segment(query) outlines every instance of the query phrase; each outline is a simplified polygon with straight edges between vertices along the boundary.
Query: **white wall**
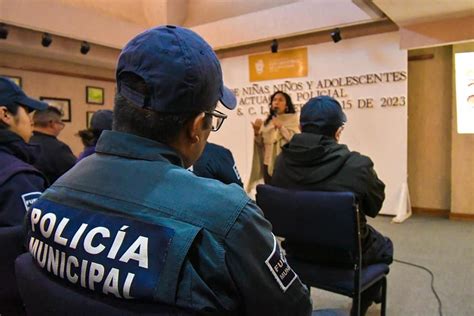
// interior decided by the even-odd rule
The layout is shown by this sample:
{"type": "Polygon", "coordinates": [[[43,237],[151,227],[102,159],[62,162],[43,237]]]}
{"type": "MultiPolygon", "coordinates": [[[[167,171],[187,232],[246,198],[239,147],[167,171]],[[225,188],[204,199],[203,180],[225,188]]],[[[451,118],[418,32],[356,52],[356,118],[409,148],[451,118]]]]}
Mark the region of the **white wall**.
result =
{"type": "MultiPolygon", "coordinates": [[[[407,63],[407,52],[398,48],[399,34],[395,32],[343,40],[337,44],[325,43],[308,47],[309,76],[305,78],[295,78],[287,79],[295,89],[288,91],[296,104],[303,104],[311,92],[316,96],[317,90],[314,85],[320,80],[368,74],[376,74],[396,72],[398,81],[391,80],[387,82],[342,87],[345,97],[336,98],[342,102],[353,101],[353,107],[345,110],[348,120],[341,142],[347,144],[351,150],[358,151],[372,158],[379,176],[386,183],[386,200],[381,213],[395,214],[401,192],[401,187],[407,180],[407,83],[406,79],[407,63]],[[399,103],[404,98],[404,106],[381,107],[381,98],[398,97],[399,103]],[[358,108],[357,99],[373,98],[374,108],[358,108]]],[[[233,153],[244,183],[249,179],[253,146],[253,135],[250,123],[258,117],[264,117],[264,114],[249,115],[250,107],[258,113],[268,105],[258,102],[254,105],[240,105],[238,111],[225,111],[229,117],[219,132],[211,135],[210,140],[228,147],[233,153]]],[[[257,83],[259,88],[269,87],[270,93],[257,95],[262,97],[273,93],[273,85],[285,83],[285,80],[263,81],[256,83],[249,83],[248,56],[233,57],[221,60],[226,85],[238,91],[240,104],[243,98],[242,89],[257,83]]]]}

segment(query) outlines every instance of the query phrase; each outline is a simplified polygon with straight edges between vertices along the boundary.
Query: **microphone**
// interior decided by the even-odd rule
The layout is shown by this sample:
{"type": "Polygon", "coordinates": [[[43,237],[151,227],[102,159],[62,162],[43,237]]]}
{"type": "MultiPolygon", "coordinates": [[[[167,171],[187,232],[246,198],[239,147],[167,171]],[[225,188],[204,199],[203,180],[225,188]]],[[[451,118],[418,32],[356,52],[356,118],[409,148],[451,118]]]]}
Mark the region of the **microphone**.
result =
{"type": "Polygon", "coordinates": [[[278,114],[278,110],[276,109],[272,109],[274,108],[270,109],[270,117],[273,118],[277,116],[278,114]]]}
{"type": "Polygon", "coordinates": [[[269,115],[266,120],[265,119],[264,126],[266,126],[273,118],[277,117],[278,112],[277,109],[275,109],[271,108],[269,114],[269,115]]]}

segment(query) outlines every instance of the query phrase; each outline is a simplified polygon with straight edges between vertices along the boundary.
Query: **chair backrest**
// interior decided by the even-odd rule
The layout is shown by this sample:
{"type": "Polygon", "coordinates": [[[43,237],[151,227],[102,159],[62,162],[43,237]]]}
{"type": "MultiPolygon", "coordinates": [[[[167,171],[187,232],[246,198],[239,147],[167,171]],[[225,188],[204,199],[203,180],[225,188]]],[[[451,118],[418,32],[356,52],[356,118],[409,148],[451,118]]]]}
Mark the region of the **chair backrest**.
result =
{"type": "Polygon", "coordinates": [[[132,300],[122,300],[92,292],[84,289],[74,288],[55,279],[45,274],[35,263],[33,258],[30,253],[25,253],[17,258],[15,264],[18,286],[26,311],[29,316],[42,315],[194,315],[193,312],[183,310],[172,306],[164,305],[160,303],[144,302],[132,300]]]}
{"type": "Polygon", "coordinates": [[[358,233],[359,229],[358,222],[358,211],[353,192],[347,192],[295,191],[267,185],[258,185],[257,189],[256,202],[263,211],[265,216],[272,224],[275,235],[287,238],[297,242],[314,243],[328,247],[349,251],[355,254],[359,254],[360,248],[358,233]]]}
{"type": "Polygon", "coordinates": [[[20,301],[20,297],[18,293],[14,270],[14,263],[16,257],[25,251],[23,244],[25,238],[22,225],[17,226],[0,228],[0,278],[1,282],[0,291],[0,315],[2,311],[2,308],[7,302],[20,301]]]}

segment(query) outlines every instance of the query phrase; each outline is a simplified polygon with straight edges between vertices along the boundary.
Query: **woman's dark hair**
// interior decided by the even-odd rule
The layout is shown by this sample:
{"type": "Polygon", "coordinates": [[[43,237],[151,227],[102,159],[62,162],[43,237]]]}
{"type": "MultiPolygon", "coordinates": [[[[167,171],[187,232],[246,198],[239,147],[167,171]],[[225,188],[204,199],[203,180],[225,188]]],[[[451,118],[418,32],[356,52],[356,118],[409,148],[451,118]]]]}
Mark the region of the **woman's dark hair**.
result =
{"type": "MultiPolygon", "coordinates": [[[[113,130],[128,133],[147,138],[163,143],[168,144],[175,140],[184,126],[191,120],[195,118],[200,113],[169,113],[157,112],[147,108],[138,107],[117,92],[115,99],[115,105],[113,113],[113,130]]],[[[148,89],[145,82],[142,78],[131,73],[124,73],[120,79],[121,83],[125,83],[128,87],[137,92],[144,95],[148,95],[148,89]]],[[[212,121],[212,117],[206,115],[209,128],[212,121]]],[[[216,105],[211,105],[209,111],[213,110],[216,105]]]]}
{"type": "Polygon", "coordinates": [[[272,104],[273,100],[277,94],[282,94],[284,97],[286,101],[286,108],[285,113],[296,113],[295,108],[293,103],[292,102],[290,95],[282,91],[278,90],[277,89],[270,97],[270,101],[269,106],[270,112],[267,117],[263,125],[267,125],[272,119],[275,115],[271,109],[272,104]]]}
{"type": "Polygon", "coordinates": [[[93,146],[96,145],[98,138],[98,137],[94,131],[90,129],[86,129],[84,130],[80,130],[77,134],[81,139],[82,142],[85,147],[93,146]]]}

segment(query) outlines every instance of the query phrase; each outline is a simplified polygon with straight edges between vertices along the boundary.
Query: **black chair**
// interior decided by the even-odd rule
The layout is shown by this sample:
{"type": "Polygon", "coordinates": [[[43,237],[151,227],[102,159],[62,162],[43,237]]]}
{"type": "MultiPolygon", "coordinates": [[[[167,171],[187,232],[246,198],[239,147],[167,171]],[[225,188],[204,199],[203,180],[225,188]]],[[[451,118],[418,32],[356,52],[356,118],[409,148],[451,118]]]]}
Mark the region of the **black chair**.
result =
{"type": "Polygon", "coordinates": [[[15,258],[25,251],[23,245],[24,239],[23,228],[20,224],[19,226],[5,227],[0,228],[0,278],[1,282],[0,291],[0,314],[21,314],[23,309],[21,298],[18,291],[14,269],[15,258]]]}
{"type": "Polygon", "coordinates": [[[158,303],[153,303],[130,300],[122,300],[95,293],[85,289],[75,288],[69,286],[49,276],[40,269],[35,263],[33,258],[30,253],[26,253],[16,258],[15,267],[19,290],[24,303],[28,316],[43,315],[194,315],[193,312],[158,303]]]}
{"type": "Polygon", "coordinates": [[[361,293],[377,282],[382,281],[382,302],[381,315],[385,315],[386,309],[386,276],[390,270],[387,264],[374,264],[362,268],[362,256],[359,223],[359,213],[353,193],[345,192],[294,191],[275,187],[268,185],[258,185],[257,190],[256,202],[263,211],[265,216],[272,224],[275,235],[286,238],[294,242],[311,243],[349,253],[353,259],[353,268],[333,267],[311,263],[297,259],[288,255],[287,258],[291,266],[299,276],[302,281],[309,286],[344,295],[353,298],[352,308],[356,315],[360,315],[360,305],[361,293]]]}

